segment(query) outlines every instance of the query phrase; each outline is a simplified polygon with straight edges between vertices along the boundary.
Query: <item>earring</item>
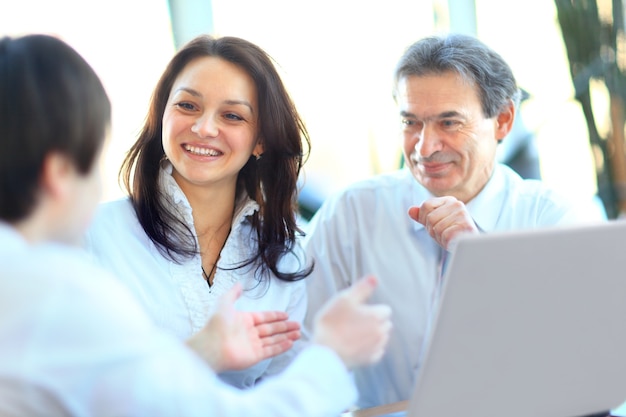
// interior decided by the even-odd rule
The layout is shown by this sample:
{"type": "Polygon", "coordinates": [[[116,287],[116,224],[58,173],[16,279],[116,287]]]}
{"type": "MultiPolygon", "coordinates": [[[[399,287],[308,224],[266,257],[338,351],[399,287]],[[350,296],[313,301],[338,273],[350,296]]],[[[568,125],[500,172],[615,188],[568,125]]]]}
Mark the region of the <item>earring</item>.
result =
{"type": "Polygon", "coordinates": [[[263,154],[257,154],[253,156],[257,159],[255,160],[258,161],[261,159],[262,155],[263,154]]]}

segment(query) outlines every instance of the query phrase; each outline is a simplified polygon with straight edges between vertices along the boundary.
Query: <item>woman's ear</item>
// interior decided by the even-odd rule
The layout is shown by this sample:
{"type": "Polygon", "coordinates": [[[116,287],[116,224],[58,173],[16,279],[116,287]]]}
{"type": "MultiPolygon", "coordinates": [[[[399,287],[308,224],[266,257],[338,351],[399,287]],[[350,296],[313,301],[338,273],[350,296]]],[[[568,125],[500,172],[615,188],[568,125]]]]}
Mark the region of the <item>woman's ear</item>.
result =
{"type": "Polygon", "coordinates": [[[257,138],[257,143],[254,148],[252,154],[257,160],[260,159],[264,152],[264,148],[262,139],[260,137],[258,140],[257,138]]]}
{"type": "Polygon", "coordinates": [[[512,129],[515,117],[516,110],[513,103],[510,99],[509,102],[500,112],[496,117],[495,124],[495,135],[497,140],[500,141],[505,138],[512,129]]]}

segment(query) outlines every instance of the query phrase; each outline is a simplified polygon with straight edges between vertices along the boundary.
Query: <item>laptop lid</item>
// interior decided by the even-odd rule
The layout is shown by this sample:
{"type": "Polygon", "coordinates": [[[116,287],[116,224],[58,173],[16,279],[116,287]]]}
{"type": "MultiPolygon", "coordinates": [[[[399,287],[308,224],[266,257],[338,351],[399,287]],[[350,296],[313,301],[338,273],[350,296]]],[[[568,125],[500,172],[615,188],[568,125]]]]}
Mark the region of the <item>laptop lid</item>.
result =
{"type": "Polygon", "coordinates": [[[407,412],[407,417],[482,417],[502,414],[508,417],[573,417],[605,412],[624,403],[626,396],[626,220],[600,224],[529,231],[503,232],[460,239],[447,268],[442,294],[429,345],[407,412]]]}

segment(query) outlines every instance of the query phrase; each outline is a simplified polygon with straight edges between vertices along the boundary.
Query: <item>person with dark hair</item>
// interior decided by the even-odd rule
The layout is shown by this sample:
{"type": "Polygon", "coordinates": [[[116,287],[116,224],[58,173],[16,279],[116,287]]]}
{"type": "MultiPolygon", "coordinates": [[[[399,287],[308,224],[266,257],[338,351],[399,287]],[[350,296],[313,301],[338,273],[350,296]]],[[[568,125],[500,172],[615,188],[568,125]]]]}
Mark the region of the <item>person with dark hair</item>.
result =
{"type": "Polygon", "coordinates": [[[597,218],[588,217],[565,198],[538,180],[524,180],[507,166],[496,163],[496,147],[510,132],[515,118],[520,92],[511,69],[502,57],[478,39],[464,35],[452,34],[424,38],[411,45],[399,60],[394,75],[393,92],[402,125],[404,169],[366,179],[327,199],[307,227],[307,235],[303,242],[306,252],[315,262],[315,269],[308,279],[309,305],[305,326],[328,297],[351,284],[355,276],[371,272],[381,280],[373,299],[388,303],[394,308],[394,330],[388,351],[382,361],[373,367],[357,370],[355,376],[360,393],[359,406],[369,407],[408,399],[420,366],[429,328],[441,290],[445,266],[456,239],[463,235],[515,229],[531,229],[583,221],[603,221],[598,211],[597,218]]]}
{"type": "MultiPolygon", "coordinates": [[[[155,326],[125,286],[92,262],[79,244],[101,194],[97,163],[110,127],[111,106],[102,84],[88,63],[66,43],[50,35],[28,35],[0,40],[0,266],[0,416],[309,416],[313,417],[336,416],[352,404],[357,394],[348,369],[373,363],[382,356],[391,326],[389,306],[364,304],[378,282],[374,277],[363,278],[357,285],[332,300],[318,316],[314,343],[304,349],[282,375],[268,379],[251,390],[239,390],[220,381],[215,372],[265,356],[265,334],[274,334],[274,312],[255,313],[235,310],[234,304],[241,295],[243,286],[238,282],[219,299],[212,317],[187,345],[155,326]]],[[[277,339],[287,340],[279,332],[277,339]]]]}
{"type": "MultiPolygon", "coordinates": [[[[124,160],[120,173],[130,197],[101,205],[86,238],[86,246],[101,265],[113,272],[130,288],[156,323],[181,339],[188,338],[200,329],[211,315],[217,300],[237,282],[243,283],[244,293],[237,306],[245,310],[278,310],[286,312],[293,321],[302,322],[306,309],[306,287],[303,279],[311,272],[311,265],[305,264],[298,241],[301,232],[296,222],[297,180],[309,142],[308,133],[269,55],[251,42],[239,38],[202,35],[190,41],[175,54],[156,85],[143,128],[124,160]]],[[[263,361],[248,369],[220,375],[236,387],[251,387],[262,377],[281,371],[296,352],[295,348],[279,356],[263,361]]]]}

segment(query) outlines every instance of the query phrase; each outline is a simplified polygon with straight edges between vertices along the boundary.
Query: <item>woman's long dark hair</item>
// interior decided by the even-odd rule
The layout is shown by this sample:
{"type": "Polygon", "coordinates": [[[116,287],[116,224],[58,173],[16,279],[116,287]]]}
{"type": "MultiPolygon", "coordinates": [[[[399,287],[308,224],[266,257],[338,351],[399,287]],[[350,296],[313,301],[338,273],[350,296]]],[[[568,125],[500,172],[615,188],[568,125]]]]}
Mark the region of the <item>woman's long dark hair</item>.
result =
{"type": "Polygon", "coordinates": [[[260,210],[253,215],[251,219],[258,243],[257,252],[248,259],[242,260],[238,267],[258,263],[262,276],[266,276],[269,269],[278,279],[289,281],[301,279],[310,274],[312,266],[301,265],[301,269],[296,271],[280,271],[277,266],[282,256],[293,251],[297,233],[302,234],[296,223],[297,193],[297,180],[304,159],[303,140],[307,146],[307,155],[310,148],[308,132],[281,80],[270,57],[259,47],[245,40],[234,37],[214,38],[204,34],[187,43],[171,60],[155,88],[146,120],[137,140],[127,154],[120,171],[120,176],[130,196],[139,221],[146,233],[164,255],[176,263],[199,253],[194,235],[187,225],[165,205],[158,184],[160,162],[164,156],[162,144],[162,119],[173,83],[184,68],[195,59],[208,56],[218,57],[234,64],[246,71],[253,80],[257,89],[259,108],[258,125],[264,151],[261,159],[250,158],[238,175],[237,196],[243,190],[259,204],[260,210]]]}

